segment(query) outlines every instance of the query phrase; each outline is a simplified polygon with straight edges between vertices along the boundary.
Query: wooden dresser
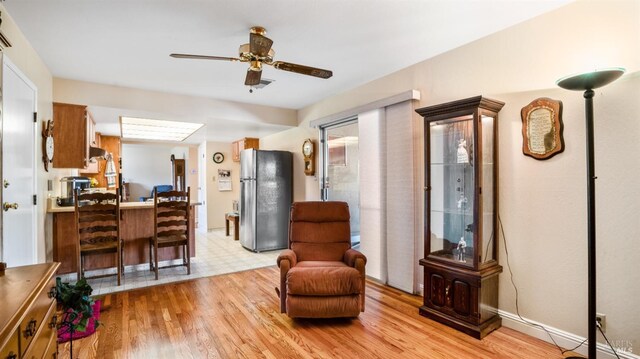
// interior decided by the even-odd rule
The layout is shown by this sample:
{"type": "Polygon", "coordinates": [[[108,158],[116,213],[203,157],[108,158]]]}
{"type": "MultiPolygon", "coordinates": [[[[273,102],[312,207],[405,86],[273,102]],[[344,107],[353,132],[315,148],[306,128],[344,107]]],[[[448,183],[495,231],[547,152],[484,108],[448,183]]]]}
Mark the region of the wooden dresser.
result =
{"type": "Polygon", "coordinates": [[[5,269],[5,274],[0,277],[0,359],[37,358],[57,358],[57,331],[56,326],[55,273],[60,263],[46,263],[5,269]]]}

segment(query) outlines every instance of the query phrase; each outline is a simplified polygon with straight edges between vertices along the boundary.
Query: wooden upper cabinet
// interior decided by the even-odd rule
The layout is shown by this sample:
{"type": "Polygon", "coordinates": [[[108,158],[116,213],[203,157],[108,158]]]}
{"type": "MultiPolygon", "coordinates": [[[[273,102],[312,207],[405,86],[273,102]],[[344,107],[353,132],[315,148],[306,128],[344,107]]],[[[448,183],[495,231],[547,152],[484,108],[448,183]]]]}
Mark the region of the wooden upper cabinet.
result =
{"type": "MultiPolygon", "coordinates": [[[[117,136],[104,136],[96,132],[97,146],[112,154],[115,168],[116,174],[120,173],[121,143],[121,138],[117,136]]],[[[94,159],[86,169],[78,171],[81,173],[96,179],[98,182],[97,187],[108,187],[108,182],[105,176],[107,161],[104,159],[94,159]],[[93,168],[95,165],[95,171],[93,168]]],[[[118,188],[118,182],[116,179],[116,188],[118,188]]]]}
{"type": "Polygon", "coordinates": [[[232,143],[232,160],[236,162],[240,162],[240,154],[242,150],[251,148],[255,149],[259,149],[259,138],[244,138],[239,140],[232,143]]]}
{"type": "MultiPolygon", "coordinates": [[[[79,170],[79,174],[99,174],[100,170],[99,160],[95,158],[89,160],[87,167],[79,170]]],[[[89,144],[94,147],[100,147],[100,133],[93,131],[92,136],[93,136],[89,144]]],[[[95,123],[92,121],[90,121],[94,129],[95,123]]]]}
{"type": "Polygon", "coordinates": [[[92,143],[97,143],[95,132],[95,124],[86,106],[60,103],[53,103],[54,131],[54,149],[53,168],[76,168],[85,169],[89,164],[89,149],[92,143]]]}

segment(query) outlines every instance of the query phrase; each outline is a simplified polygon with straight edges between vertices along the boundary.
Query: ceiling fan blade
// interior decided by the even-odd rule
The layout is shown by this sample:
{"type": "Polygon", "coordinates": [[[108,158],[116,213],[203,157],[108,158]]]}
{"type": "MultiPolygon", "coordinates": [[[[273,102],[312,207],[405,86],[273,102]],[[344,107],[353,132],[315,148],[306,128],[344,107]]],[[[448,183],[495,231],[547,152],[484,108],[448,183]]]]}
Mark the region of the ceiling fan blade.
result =
{"type": "Polygon", "coordinates": [[[212,56],[204,55],[183,54],[173,53],[169,55],[174,58],[193,59],[217,60],[230,61],[239,61],[241,60],[237,58],[227,57],[212,56]]]}
{"type": "Polygon", "coordinates": [[[262,71],[255,71],[250,69],[246,71],[248,72],[247,73],[245,81],[245,85],[250,86],[254,86],[259,84],[260,83],[261,75],[262,71]]]}
{"type": "Polygon", "coordinates": [[[264,57],[268,55],[273,43],[273,41],[265,36],[253,33],[250,33],[250,52],[259,57],[264,57]]]}
{"type": "Polygon", "coordinates": [[[279,61],[276,61],[271,64],[277,69],[297,73],[317,77],[325,79],[332,77],[332,71],[296,64],[279,61]]]}

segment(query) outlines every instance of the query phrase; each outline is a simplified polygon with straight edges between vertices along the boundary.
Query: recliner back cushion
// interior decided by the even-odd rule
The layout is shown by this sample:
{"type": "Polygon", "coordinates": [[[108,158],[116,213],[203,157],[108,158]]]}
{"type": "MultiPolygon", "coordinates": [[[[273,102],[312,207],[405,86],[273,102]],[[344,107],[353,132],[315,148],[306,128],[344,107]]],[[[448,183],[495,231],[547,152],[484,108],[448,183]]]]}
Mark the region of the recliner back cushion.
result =
{"type": "Polygon", "coordinates": [[[342,261],[344,253],[351,247],[349,209],[347,203],[343,202],[297,202],[292,205],[289,239],[291,248],[296,254],[299,261],[311,260],[330,261],[342,261]]]}

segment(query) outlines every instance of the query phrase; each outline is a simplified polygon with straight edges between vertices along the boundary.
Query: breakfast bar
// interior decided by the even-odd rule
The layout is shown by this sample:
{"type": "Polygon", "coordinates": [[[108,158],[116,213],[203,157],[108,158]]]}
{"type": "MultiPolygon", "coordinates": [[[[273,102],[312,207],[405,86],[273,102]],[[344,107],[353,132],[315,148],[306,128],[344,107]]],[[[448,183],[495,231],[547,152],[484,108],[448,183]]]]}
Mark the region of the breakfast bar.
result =
{"type": "MultiPolygon", "coordinates": [[[[124,265],[133,265],[149,263],[149,239],[153,237],[154,231],[154,202],[120,202],[120,235],[124,243],[124,265]]],[[[74,207],[67,207],[59,206],[50,200],[47,212],[53,215],[53,260],[61,263],[57,273],[60,274],[77,272],[77,250],[78,242],[76,230],[74,207]]],[[[113,267],[116,263],[112,254],[85,256],[85,269],[89,270],[113,267]]],[[[190,257],[194,257],[196,253],[195,238],[195,207],[199,203],[191,203],[189,224],[190,257]]],[[[180,248],[161,248],[158,252],[159,261],[182,258],[180,248]]]]}

